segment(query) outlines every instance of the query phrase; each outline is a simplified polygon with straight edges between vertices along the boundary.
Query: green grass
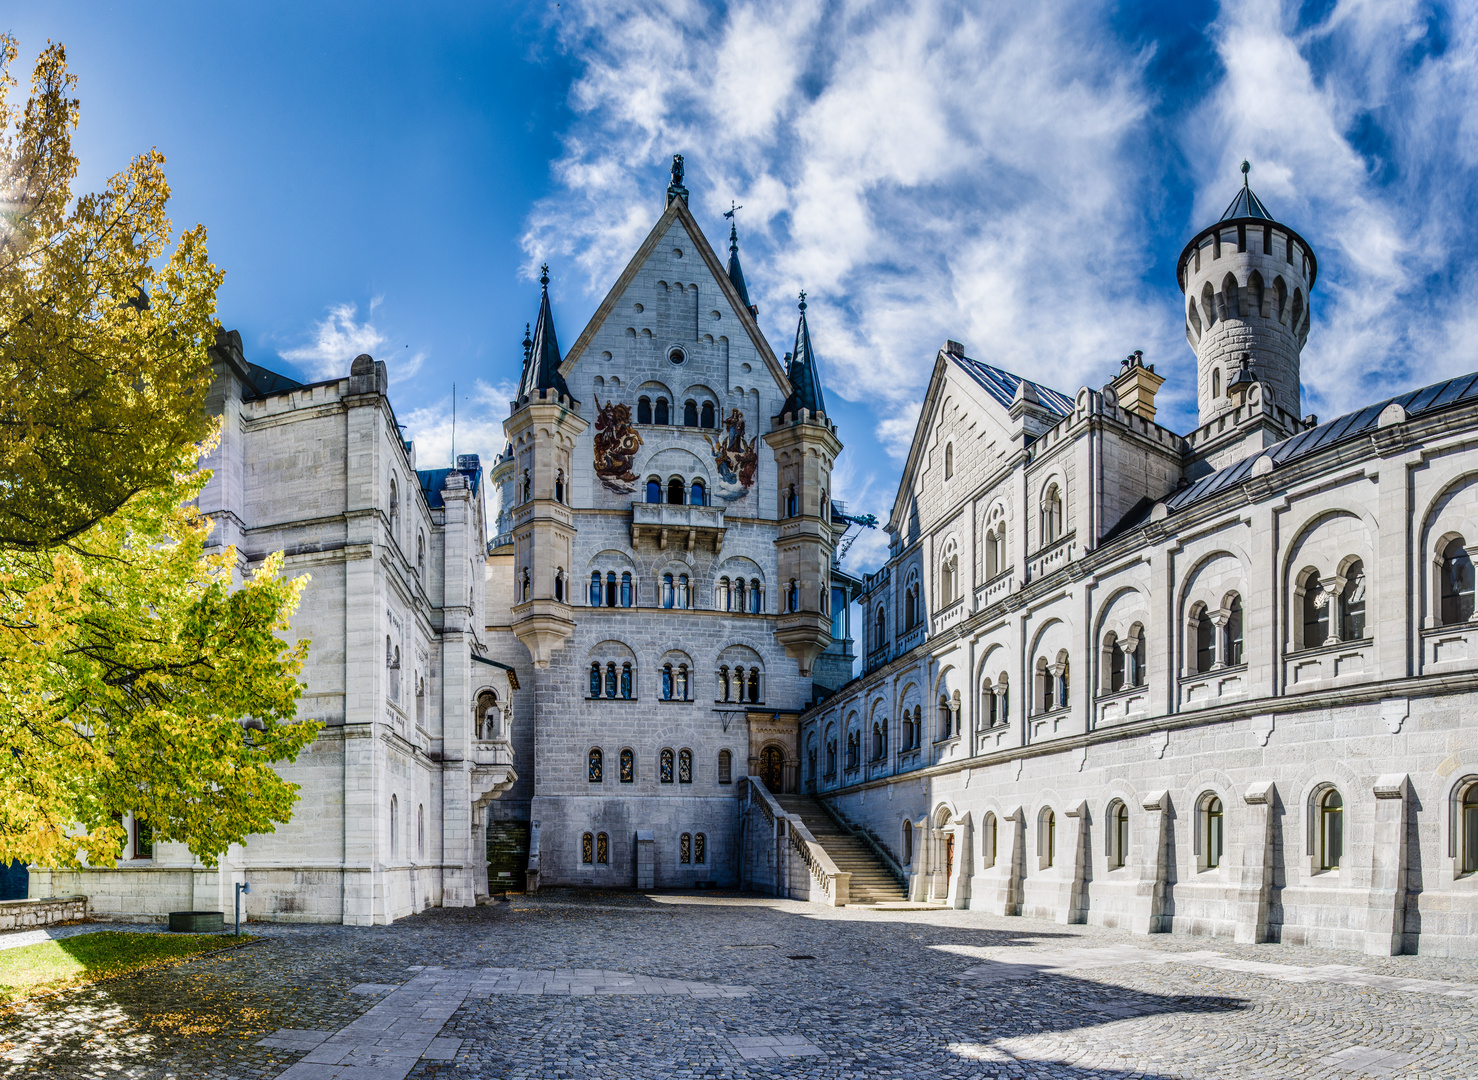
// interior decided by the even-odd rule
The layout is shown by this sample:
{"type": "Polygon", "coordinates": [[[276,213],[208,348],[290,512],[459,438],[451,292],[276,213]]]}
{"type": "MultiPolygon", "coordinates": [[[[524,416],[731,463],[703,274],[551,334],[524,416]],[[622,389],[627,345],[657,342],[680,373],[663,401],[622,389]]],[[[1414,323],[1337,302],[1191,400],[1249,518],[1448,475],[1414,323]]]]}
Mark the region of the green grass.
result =
{"type": "Polygon", "coordinates": [[[120,932],[106,931],[81,935],[0,951],[0,1001],[17,1000],[45,992],[164,965],[251,939],[242,936],[120,932]]]}

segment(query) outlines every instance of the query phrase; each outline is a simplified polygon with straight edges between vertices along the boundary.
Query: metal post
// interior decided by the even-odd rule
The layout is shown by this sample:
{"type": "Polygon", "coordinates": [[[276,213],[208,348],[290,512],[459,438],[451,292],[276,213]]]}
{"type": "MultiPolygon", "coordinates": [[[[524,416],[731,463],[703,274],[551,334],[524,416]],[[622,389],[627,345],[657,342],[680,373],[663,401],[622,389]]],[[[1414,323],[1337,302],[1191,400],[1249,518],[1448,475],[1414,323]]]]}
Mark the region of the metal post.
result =
{"type": "Polygon", "coordinates": [[[235,895],[235,935],[240,937],[241,911],[241,897],[243,893],[250,893],[250,884],[245,882],[235,883],[234,891],[235,895]]]}

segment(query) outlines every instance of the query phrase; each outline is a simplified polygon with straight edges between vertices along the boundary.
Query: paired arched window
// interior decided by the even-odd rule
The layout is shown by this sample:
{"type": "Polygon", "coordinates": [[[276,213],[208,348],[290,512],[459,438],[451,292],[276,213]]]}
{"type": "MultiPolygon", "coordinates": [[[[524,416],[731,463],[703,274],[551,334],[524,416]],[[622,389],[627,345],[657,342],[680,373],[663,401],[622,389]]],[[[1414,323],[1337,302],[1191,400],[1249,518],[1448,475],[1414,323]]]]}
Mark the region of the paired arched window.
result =
{"type": "Polygon", "coordinates": [[[825,776],[832,777],[836,775],[838,763],[838,745],[833,731],[829,736],[826,746],[826,769],[825,776]]]}
{"type": "Polygon", "coordinates": [[[999,522],[993,527],[987,530],[985,538],[985,572],[987,580],[992,579],[1007,570],[1005,547],[1005,522],[999,522]]]}
{"type": "Polygon", "coordinates": [[[418,575],[424,576],[425,568],[425,545],[424,534],[418,533],[417,542],[417,569],[418,575]]]}
{"type": "Polygon", "coordinates": [[[949,606],[959,599],[960,589],[957,547],[952,540],[946,545],[941,565],[940,577],[941,591],[941,606],[949,606]]]}
{"type": "Polygon", "coordinates": [[[1066,708],[1070,702],[1069,681],[1069,665],[1066,650],[1059,652],[1056,662],[1051,662],[1045,657],[1039,658],[1036,665],[1038,713],[1066,708]]]}
{"type": "Polygon", "coordinates": [[[687,665],[682,663],[677,664],[665,663],[662,669],[662,695],[664,700],[690,701],[688,694],[689,680],[689,670],[687,665]]]}
{"type": "Polygon", "coordinates": [[[390,481],[389,510],[389,531],[392,538],[399,542],[399,509],[398,488],[395,478],[392,477],[390,481]]]}
{"type": "Polygon", "coordinates": [[[588,754],[588,782],[598,784],[603,782],[603,751],[599,748],[591,748],[588,754]]]}
{"type": "Polygon", "coordinates": [[[604,865],[609,863],[609,837],[605,832],[595,833],[587,832],[582,835],[582,863],[588,865],[604,865]]]}
{"type": "Polygon", "coordinates": [[[1145,682],[1145,645],[1142,624],[1135,623],[1122,639],[1112,632],[1106,636],[1104,647],[1108,664],[1108,692],[1112,693],[1143,686],[1145,682]]]}
{"type": "Polygon", "coordinates": [[[1442,554],[1441,569],[1440,620],[1443,625],[1453,625],[1472,620],[1475,609],[1475,573],[1473,561],[1462,537],[1457,537],[1447,544],[1442,554]]]}
{"type": "Polygon", "coordinates": [[[700,833],[692,834],[685,832],[680,835],[679,850],[679,863],[686,865],[695,864],[702,865],[706,863],[706,834],[700,833]]]}
{"type": "Polygon", "coordinates": [[[719,683],[723,702],[756,703],[761,702],[761,673],[758,666],[738,664],[731,669],[727,664],[720,666],[718,673],[719,683]]]}
{"type": "Polygon", "coordinates": [[[695,479],[690,487],[689,494],[689,504],[693,506],[703,506],[707,505],[706,498],[706,487],[702,480],[695,479]]]}
{"type": "Polygon", "coordinates": [[[1366,637],[1366,578],[1362,559],[1355,558],[1348,561],[1341,576],[1326,581],[1316,568],[1308,568],[1299,575],[1297,589],[1300,633],[1298,643],[1299,648],[1312,649],[1336,641],[1357,641],[1366,637]]]}
{"type": "Polygon", "coordinates": [[[1047,489],[1042,501],[1041,512],[1041,526],[1042,546],[1053,544],[1063,536],[1063,501],[1061,491],[1057,483],[1052,483],[1047,489]]]}

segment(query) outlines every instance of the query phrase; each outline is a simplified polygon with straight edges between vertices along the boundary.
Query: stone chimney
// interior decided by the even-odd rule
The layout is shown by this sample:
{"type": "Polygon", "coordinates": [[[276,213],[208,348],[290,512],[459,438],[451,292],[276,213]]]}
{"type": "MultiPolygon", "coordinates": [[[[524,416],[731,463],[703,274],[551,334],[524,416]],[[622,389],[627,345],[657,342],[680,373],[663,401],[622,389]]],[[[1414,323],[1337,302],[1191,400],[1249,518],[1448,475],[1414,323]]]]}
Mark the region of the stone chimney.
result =
{"type": "Polygon", "coordinates": [[[1147,421],[1153,422],[1156,414],[1155,395],[1165,380],[1156,374],[1153,365],[1144,365],[1141,351],[1137,350],[1121,363],[1121,371],[1110,383],[1117,396],[1120,406],[1147,421]]]}

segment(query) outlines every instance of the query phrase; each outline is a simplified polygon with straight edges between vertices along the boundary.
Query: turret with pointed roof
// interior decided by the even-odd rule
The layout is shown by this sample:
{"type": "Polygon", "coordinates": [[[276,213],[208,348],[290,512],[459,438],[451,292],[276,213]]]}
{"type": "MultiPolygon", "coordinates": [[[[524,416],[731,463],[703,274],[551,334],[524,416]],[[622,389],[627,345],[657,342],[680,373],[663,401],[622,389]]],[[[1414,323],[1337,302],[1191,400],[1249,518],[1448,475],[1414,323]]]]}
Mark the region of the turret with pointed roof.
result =
{"type": "Polygon", "coordinates": [[[751,302],[739,257],[736,223],[732,220],[737,206],[725,215],[731,218],[730,254],[726,273],[744,305],[753,316],[757,316],[758,308],[751,302]]]}
{"type": "Polygon", "coordinates": [[[557,398],[570,398],[570,391],[560,370],[561,357],[548,295],[548,264],[541,266],[541,303],[531,339],[525,334],[525,359],[518,392],[519,403],[548,396],[548,391],[554,391],[557,398]]]}
{"type": "Polygon", "coordinates": [[[1196,234],[1183,250],[1178,265],[1178,280],[1185,294],[1186,335],[1198,358],[1199,430],[1189,437],[1199,457],[1216,468],[1301,431],[1300,353],[1309,329],[1310,292],[1318,271],[1313,249],[1294,230],[1279,222],[1250,188],[1250,163],[1242,162],[1243,184],[1219,220],[1196,234]]]}
{"type": "Polygon", "coordinates": [[[806,293],[802,290],[799,301],[799,316],[794,349],[790,357],[787,375],[792,385],[792,391],[782,407],[781,413],[798,413],[803,408],[814,414],[824,414],[826,410],[817,359],[811,344],[806,313],[806,293]]]}

